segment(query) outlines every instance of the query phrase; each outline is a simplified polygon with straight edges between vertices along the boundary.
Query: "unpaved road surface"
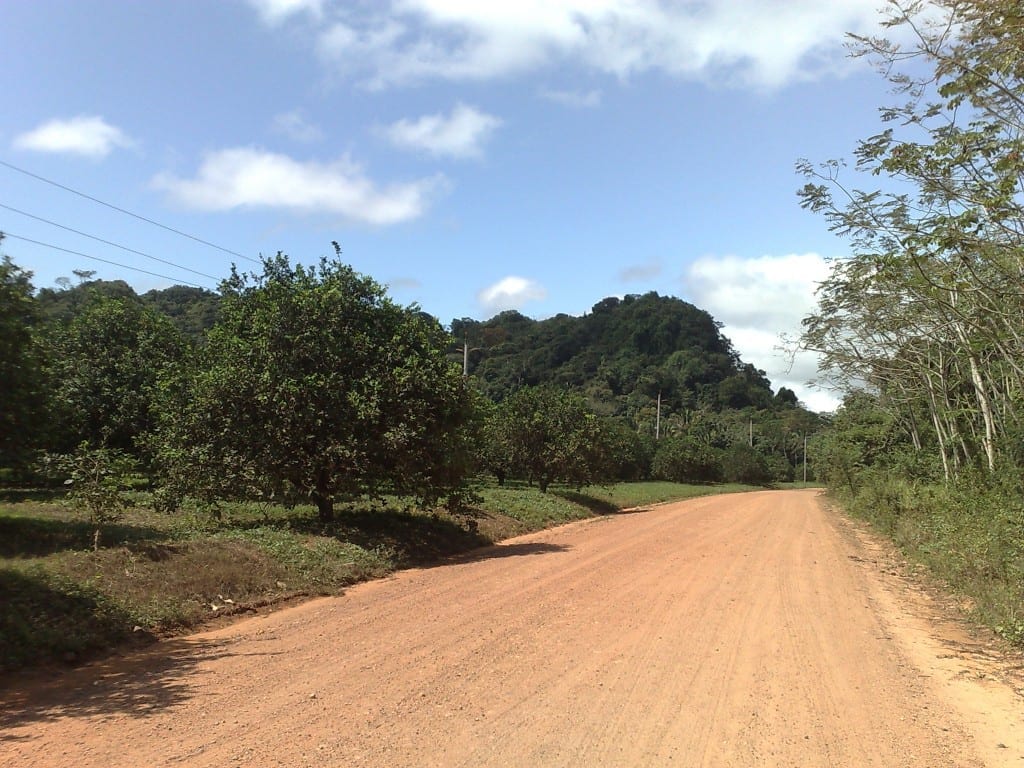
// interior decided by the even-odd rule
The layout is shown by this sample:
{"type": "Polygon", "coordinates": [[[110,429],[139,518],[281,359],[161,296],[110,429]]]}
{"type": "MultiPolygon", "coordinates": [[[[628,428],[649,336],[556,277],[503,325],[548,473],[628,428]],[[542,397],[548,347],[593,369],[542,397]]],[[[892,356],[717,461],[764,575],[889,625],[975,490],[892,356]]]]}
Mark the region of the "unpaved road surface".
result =
{"type": "Polygon", "coordinates": [[[409,572],[352,589],[341,598],[321,599],[44,681],[0,690],[0,765],[7,766],[516,766],[1024,766],[1024,706],[985,648],[936,618],[928,596],[888,569],[871,538],[820,504],[813,490],[711,497],[577,524],[518,539],[454,564],[409,572]]]}

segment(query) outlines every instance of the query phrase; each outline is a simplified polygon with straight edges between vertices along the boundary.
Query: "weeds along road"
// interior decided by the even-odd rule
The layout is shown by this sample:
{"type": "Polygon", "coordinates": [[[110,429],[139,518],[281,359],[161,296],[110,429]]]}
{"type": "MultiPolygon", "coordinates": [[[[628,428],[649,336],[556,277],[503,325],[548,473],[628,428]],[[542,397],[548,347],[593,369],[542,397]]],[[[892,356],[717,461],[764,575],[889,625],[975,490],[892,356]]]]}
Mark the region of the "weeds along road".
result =
{"type": "Polygon", "coordinates": [[[813,490],[710,497],[577,524],[517,539],[455,564],[409,572],[351,589],[344,597],[320,600],[157,647],[141,655],[96,665],[32,687],[0,690],[0,765],[7,766],[628,766],[1024,766],[1022,704],[1009,685],[984,676],[984,660],[948,627],[929,619],[928,597],[884,570],[869,538],[820,505],[813,490]]]}

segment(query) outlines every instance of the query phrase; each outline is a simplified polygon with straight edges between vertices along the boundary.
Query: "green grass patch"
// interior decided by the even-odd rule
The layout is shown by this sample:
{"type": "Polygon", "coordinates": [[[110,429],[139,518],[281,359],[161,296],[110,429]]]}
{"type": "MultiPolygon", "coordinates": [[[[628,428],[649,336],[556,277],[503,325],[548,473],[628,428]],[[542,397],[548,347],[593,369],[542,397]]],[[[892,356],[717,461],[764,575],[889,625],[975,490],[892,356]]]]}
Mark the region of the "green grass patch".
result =
{"type": "Polygon", "coordinates": [[[619,509],[623,509],[646,506],[653,504],[717,494],[764,490],[764,487],[730,483],[697,485],[658,481],[623,483],[608,487],[594,486],[584,488],[581,494],[619,509]]]}

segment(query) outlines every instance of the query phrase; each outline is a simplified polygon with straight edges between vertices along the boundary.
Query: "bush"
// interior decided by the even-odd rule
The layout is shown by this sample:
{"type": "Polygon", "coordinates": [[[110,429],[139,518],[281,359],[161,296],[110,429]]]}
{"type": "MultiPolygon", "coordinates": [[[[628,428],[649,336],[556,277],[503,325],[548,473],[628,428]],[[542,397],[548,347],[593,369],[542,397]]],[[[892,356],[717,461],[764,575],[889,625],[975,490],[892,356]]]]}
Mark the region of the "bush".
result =
{"type": "Polygon", "coordinates": [[[657,479],[683,483],[693,483],[714,482],[722,479],[722,465],[719,452],[712,447],[687,437],[668,437],[658,442],[652,465],[652,474],[657,479]]]}
{"type": "Polygon", "coordinates": [[[764,485],[772,482],[772,476],[764,456],[757,450],[747,445],[739,444],[726,449],[722,459],[723,476],[726,481],[754,485],[764,485]]]}

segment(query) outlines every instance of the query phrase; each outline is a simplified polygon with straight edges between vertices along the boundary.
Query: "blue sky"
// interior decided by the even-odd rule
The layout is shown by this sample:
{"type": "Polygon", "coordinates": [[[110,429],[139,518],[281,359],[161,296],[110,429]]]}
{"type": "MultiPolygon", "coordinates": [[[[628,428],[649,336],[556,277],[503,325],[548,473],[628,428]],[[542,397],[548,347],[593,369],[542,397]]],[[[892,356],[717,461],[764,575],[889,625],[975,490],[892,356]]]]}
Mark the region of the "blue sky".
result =
{"type": "Polygon", "coordinates": [[[831,396],[802,386],[814,373],[813,359],[803,355],[792,368],[776,350],[778,334],[797,331],[828,258],[841,257],[846,246],[797,204],[795,160],[849,156],[856,140],[878,132],[877,108],[888,101],[884,81],[864,64],[845,58],[844,33],[874,31],[880,0],[704,0],[700,3],[647,0],[351,0],[235,0],[150,3],[11,0],[0,6],[0,162],[0,229],[10,234],[2,249],[46,287],[75,269],[91,269],[102,279],[125,279],[140,291],[184,281],[214,288],[240,258],[111,210],[8,167],[30,172],[250,258],[280,250],[306,263],[331,253],[331,240],[340,242],[346,261],[385,284],[399,303],[415,302],[445,322],[515,308],[532,317],[583,313],[603,297],[655,290],[693,302],[718,318],[742,355],[818,409],[834,405],[831,396]],[[17,239],[15,235],[165,275],[141,274],[17,239]],[[26,212],[171,263],[163,263],[32,219],[26,212]]]}

